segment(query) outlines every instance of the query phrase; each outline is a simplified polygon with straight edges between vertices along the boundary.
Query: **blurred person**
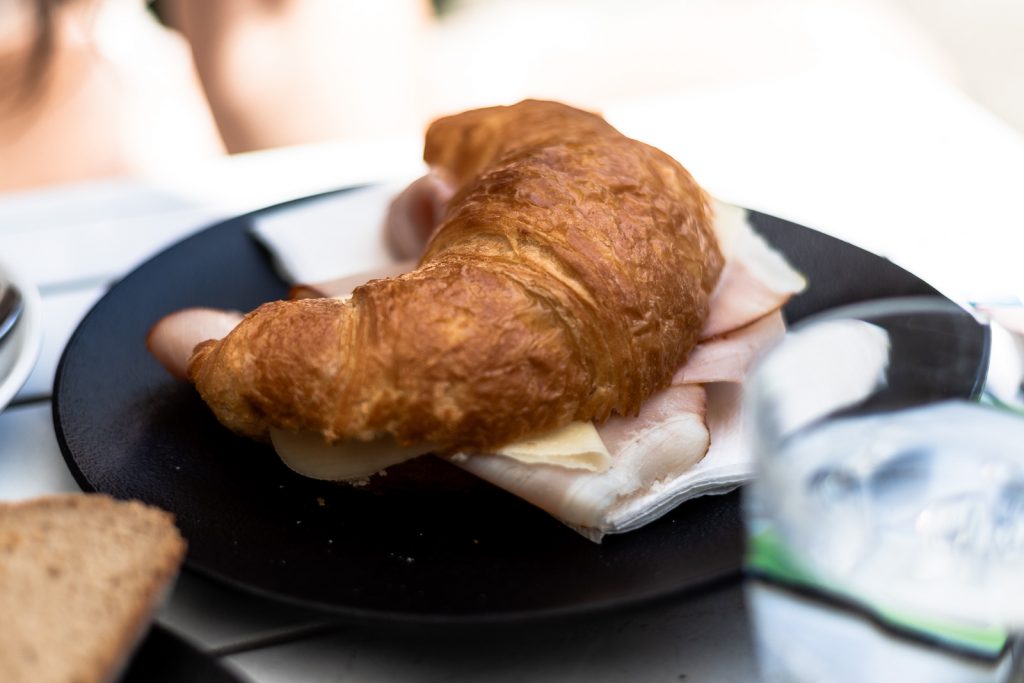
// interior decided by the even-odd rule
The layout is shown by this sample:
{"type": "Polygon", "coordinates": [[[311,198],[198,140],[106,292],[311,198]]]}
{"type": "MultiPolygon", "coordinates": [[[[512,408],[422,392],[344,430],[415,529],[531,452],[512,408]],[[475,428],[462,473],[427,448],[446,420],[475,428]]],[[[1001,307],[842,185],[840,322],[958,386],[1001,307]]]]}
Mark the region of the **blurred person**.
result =
{"type": "Polygon", "coordinates": [[[384,0],[370,3],[326,0],[163,0],[156,7],[164,23],[140,0],[8,0],[0,3],[0,191],[80,180],[163,171],[224,153],[411,129],[423,120],[419,89],[421,37],[433,18],[428,0],[384,0]]]}
{"type": "Polygon", "coordinates": [[[816,69],[843,78],[871,79],[878,70],[909,63],[947,77],[955,72],[908,17],[888,0],[695,0],[683,3],[667,0],[445,0],[158,0],[152,13],[141,0],[0,0],[0,190],[87,178],[166,171],[209,156],[341,138],[420,133],[431,118],[469,108],[514,102],[525,97],[548,98],[611,114],[621,103],[644,102],[653,108],[662,94],[707,91],[792,78],[816,69]]]}
{"type": "Polygon", "coordinates": [[[950,66],[908,16],[889,0],[656,0],[456,0],[432,34],[435,82],[431,84],[432,104],[437,111],[450,111],[531,97],[559,99],[584,108],[607,110],[620,103],[654,98],[667,93],[710,91],[753,83],[767,83],[841,65],[866,75],[895,63],[914,63],[945,75],[950,66]]]}

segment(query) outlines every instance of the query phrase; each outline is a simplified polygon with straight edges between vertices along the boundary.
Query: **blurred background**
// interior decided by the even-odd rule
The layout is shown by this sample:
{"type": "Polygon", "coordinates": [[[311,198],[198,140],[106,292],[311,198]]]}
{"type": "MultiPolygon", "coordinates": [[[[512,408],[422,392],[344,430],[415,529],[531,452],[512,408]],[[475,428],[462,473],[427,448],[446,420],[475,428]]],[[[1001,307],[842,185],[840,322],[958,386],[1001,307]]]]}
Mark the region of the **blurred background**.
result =
{"type": "Polygon", "coordinates": [[[1024,4],[1016,0],[708,0],[381,0],[370,2],[320,0],[3,0],[0,4],[0,192],[99,178],[172,174],[211,157],[314,142],[420,135],[432,117],[474,106],[513,102],[526,96],[552,98],[599,110],[613,109],[620,103],[731,87],[748,82],[769,82],[816,70],[831,70],[840,78],[866,78],[891,67],[926,71],[948,82],[1018,130],[1024,133],[1024,4]]]}

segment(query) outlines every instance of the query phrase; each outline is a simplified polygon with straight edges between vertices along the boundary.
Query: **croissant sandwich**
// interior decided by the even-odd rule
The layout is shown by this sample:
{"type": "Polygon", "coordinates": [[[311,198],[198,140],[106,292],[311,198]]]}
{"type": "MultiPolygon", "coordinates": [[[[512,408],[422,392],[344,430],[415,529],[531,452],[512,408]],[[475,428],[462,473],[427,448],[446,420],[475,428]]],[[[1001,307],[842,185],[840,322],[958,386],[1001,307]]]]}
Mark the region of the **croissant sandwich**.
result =
{"type": "Polygon", "coordinates": [[[428,443],[441,450],[484,450],[577,421],[604,420],[613,413],[636,414],[647,397],[667,385],[697,341],[723,261],[714,237],[710,201],[688,173],[664,152],[622,136],[600,117],[552,102],[525,102],[513,107],[477,110],[437,121],[427,133],[425,160],[450,178],[456,188],[447,213],[414,272],[357,287],[349,300],[307,299],[266,304],[247,316],[225,339],[200,344],[189,363],[188,375],[222,424],[243,435],[266,439],[270,428],[318,432],[327,440],[369,440],[388,433],[401,444],[428,443]]]}
{"type": "Polygon", "coordinates": [[[351,291],[345,284],[300,290],[321,296],[265,304],[243,318],[216,311],[190,312],[192,330],[173,343],[175,313],[156,325],[149,346],[166,366],[188,376],[221,423],[241,435],[272,442],[290,467],[289,451],[320,448],[320,460],[366,457],[358,444],[390,442],[392,453],[369,461],[372,472],[425,451],[443,454],[467,470],[523,496],[576,527],[605,527],[607,509],[695,464],[708,451],[706,381],[736,380],[738,371],[706,372],[706,359],[744,357],[783,328],[776,310],[804,281],[747,228],[724,230],[710,199],[681,165],[660,150],[626,137],[598,116],[553,102],[526,101],[513,106],[475,110],[438,120],[427,131],[424,157],[432,172],[395,200],[389,217],[391,243],[422,254],[412,271],[369,281],[351,291]],[[597,461],[551,460],[543,449],[567,450],[599,453],[597,461]],[[581,489],[599,490],[599,501],[576,510],[581,489]],[[689,444],[679,453],[680,434],[689,444]]]}

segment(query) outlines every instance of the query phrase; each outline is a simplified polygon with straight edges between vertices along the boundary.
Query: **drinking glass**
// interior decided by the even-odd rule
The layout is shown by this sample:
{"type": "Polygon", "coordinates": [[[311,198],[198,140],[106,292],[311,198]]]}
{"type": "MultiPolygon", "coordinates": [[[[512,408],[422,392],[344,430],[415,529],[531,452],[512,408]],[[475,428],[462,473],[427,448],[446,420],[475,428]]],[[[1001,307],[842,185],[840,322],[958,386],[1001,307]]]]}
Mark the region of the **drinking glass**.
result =
{"type": "Polygon", "coordinates": [[[985,404],[984,391],[989,349],[989,329],[964,310],[941,298],[886,299],[842,308],[802,321],[758,364],[748,384],[745,407],[750,443],[757,456],[756,477],[743,496],[751,574],[747,592],[764,683],[780,681],[1018,681],[1014,632],[1024,625],[1024,416],[985,404]]]}

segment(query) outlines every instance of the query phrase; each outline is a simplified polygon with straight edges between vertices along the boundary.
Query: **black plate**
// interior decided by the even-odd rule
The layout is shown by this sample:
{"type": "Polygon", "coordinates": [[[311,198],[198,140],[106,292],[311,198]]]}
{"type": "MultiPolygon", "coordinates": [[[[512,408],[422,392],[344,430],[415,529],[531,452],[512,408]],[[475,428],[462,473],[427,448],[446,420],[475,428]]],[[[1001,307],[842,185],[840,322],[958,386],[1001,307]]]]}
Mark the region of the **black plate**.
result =
{"type": "Polygon", "coordinates": [[[119,681],[123,683],[180,683],[184,681],[191,683],[241,683],[241,679],[219,664],[216,659],[200,651],[177,636],[158,626],[153,626],[133,657],[119,681]]]}
{"type": "MultiPolygon", "coordinates": [[[[66,461],[81,487],[125,498],[136,498],[172,511],[189,542],[188,567],[244,588],[352,617],[452,623],[505,621],[579,613],[670,597],[739,573],[743,541],[737,494],[693,500],[641,530],[593,544],[536,509],[494,488],[452,494],[426,491],[379,495],[304,478],[289,471],[267,447],[234,436],[216,422],[190,386],[172,380],[147,353],[143,341],[150,326],[165,313],[193,305],[247,310],[285,294],[286,288],[248,232],[257,212],[209,228],[158,255],[121,281],[90,312],[69,342],[58,370],[53,401],[56,430],[66,461]]],[[[812,230],[756,213],[754,225],[808,277],[812,287],[786,307],[790,322],[835,305],[883,297],[937,294],[928,284],[884,259],[812,230]]]]}

